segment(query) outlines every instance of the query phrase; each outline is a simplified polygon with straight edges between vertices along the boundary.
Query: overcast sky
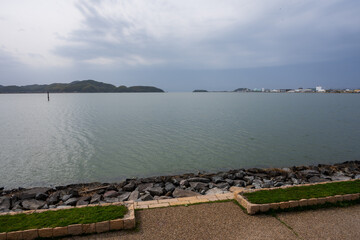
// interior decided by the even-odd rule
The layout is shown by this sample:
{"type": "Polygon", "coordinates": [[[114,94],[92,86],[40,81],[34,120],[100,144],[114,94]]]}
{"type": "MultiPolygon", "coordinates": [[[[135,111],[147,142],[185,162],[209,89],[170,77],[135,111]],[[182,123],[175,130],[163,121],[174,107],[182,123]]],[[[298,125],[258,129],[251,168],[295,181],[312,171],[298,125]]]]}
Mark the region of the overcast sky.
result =
{"type": "Polygon", "coordinates": [[[360,1],[354,0],[183,0],[129,0],[125,1],[119,0],[100,1],[0,0],[0,85],[21,85],[60,82],[89,79],[120,85],[153,85],[168,91],[191,91],[195,89],[220,90],[233,90],[240,87],[259,88],[289,88],[322,86],[326,88],[360,88],[360,1]]]}

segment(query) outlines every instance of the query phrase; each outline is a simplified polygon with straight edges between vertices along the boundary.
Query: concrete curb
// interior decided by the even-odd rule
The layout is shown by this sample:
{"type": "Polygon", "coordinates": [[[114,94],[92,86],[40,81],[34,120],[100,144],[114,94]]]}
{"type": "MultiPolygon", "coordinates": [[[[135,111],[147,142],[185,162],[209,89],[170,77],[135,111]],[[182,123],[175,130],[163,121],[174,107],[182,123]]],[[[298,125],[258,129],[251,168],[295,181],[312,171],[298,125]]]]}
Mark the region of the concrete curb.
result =
{"type": "Polygon", "coordinates": [[[351,180],[339,181],[328,182],[324,182],[311,184],[304,184],[293,186],[295,185],[285,186],[276,188],[260,189],[256,189],[246,190],[244,189],[234,192],[234,197],[238,202],[242,206],[246,209],[247,213],[251,215],[255,214],[259,212],[266,212],[272,209],[276,210],[278,209],[282,209],[307,206],[323,204],[328,203],[334,203],[342,201],[348,201],[355,200],[360,198],[360,193],[341,195],[330,196],[322,198],[318,198],[302,199],[294,201],[280,202],[276,203],[260,204],[254,204],[248,201],[243,195],[245,193],[260,191],[265,191],[277,189],[281,189],[294,187],[309,186],[330,183],[340,182],[355,181],[355,179],[351,180]]]}
{"type": "Polygon", "coordinates": [[[213,195],[205,195],[190,197],[176,198],[157,200],[146,201],[140,202],[136,202],[134,203],[135,209],[142,209],[157,208],[173,206],[184,205],[199,203],[211,202],[214,201],[229,200],[234,199],[234,194],[230,192],[230,193],[219,194],[213,195]]]}
{"type": "Polygon", "coordinates": [[[109,231],[125,229],[131,229],[135,228],[136,223],[134,210],[135,210],[133,201],[126,201],[128,202],[123,202],[100,204],[91,204],[82,206],[42,210],[14,212],[3,214],[1,215],[12,215],[25,213],[26,214],[49,211],[56,211],[64,209],[78,208],[87,207],[99,206],[120,205],[126,205],[128,209],[128,213],[124,217],[124,218],[106,221],[87,224],[75,224],[63,227],[48,228],[36,229],[32,229],[20,231],[7,232],[0,233],[0,240],[17,240],[22,239],[31,240],[39,237],[43,238],[47,238],[69,236],[81,235],[86,234],[107,232],[109,231]]]}

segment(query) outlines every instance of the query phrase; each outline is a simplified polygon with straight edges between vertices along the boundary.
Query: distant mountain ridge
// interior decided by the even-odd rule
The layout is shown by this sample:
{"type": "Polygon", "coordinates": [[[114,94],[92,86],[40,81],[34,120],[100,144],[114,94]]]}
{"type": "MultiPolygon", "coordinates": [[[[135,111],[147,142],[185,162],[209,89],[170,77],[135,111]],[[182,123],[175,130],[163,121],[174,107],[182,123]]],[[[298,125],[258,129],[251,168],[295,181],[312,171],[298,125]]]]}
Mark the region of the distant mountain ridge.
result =
{"type": "Polygon", "coordinates": [[[43,93],[47,92],[56,93],[77,93],[75,92],[84,93],[107,92],[142,92],[164,92],[163,90],[152,86],[134,86],[130,87],[122,86],[117,87],[111,84],[100,82],[93,80],[84,80],[82,81],[74,81],[70,83],[57,83],[40,85],[34,84],[35,85],[17,86],[14,85],[10,86],[4,86],[0,85],[0,93],[43,93]]]}

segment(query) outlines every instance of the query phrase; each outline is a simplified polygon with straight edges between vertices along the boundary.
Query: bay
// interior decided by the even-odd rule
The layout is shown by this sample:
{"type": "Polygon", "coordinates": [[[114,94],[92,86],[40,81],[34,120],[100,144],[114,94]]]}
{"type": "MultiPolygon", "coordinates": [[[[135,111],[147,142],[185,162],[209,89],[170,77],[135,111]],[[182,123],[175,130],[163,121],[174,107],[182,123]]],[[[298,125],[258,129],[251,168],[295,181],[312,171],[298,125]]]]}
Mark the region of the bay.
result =
{"type": "Polygon", "coordinates": [[[0,185],[9,188],[39,186],[53,186],[84,182],[113,182],[126,178],[176,174],[200,171],[214,172],[224,170],[252,167],[279,167],[325,163],[333,163],[360,159],[360,95],[352,94],[301,94],[247,93],[91,93],[87,94],[51,94],[49,103],[45,94],[0,94],[0,185]]]}

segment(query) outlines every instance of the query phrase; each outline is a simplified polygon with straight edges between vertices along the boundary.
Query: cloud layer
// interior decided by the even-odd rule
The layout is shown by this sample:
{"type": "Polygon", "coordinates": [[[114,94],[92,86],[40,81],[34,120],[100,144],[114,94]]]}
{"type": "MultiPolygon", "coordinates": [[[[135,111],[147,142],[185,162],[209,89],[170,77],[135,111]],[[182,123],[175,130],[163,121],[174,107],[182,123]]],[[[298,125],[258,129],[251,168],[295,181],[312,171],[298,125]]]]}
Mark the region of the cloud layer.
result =
{"type": "MultiPolygon", "coordinates": [[[[240,76],[231,76],[228,71],[247,72],[256,69],[273,68],[279,70],[283,67],[298,65],[297,72],[303,65],[329,63],[347,64],[348,59],[360,59],[360,53],[360,2],[341,0],[314,1],[304,0],[276,0],[272,1],[248,0],[232,0],[218,1],[214,0],[184,1],[154,1],[138,0],[130,1],[87,1],[34,1],[30,4],[25,1],[5,1],[0,12],[0,29],[4,36],[0,40],[0,70],[5,73],[0,79],[0,84],[14,78],[14,71],[6,67],[19,65],[44,81],[48,73],[62,72],[64,76],[74,78],[61,80],[66,82],[82,77],[107,76],[102,80],[118,84],[119,75],[131,80],[136,84],[145,82],[139,71],[151,71],[158,80],[162,78],[164,85],[169,86],[167,74],[160,74],[172,70],[191,78],[191,72],[200,72],[202,76],[214,71],[219,72],[218,87],[226,76],[234,80],[240,76]]],[[[348,77],[355,79],[360,73],[352,68],[353,74],[348,77]]]]}

